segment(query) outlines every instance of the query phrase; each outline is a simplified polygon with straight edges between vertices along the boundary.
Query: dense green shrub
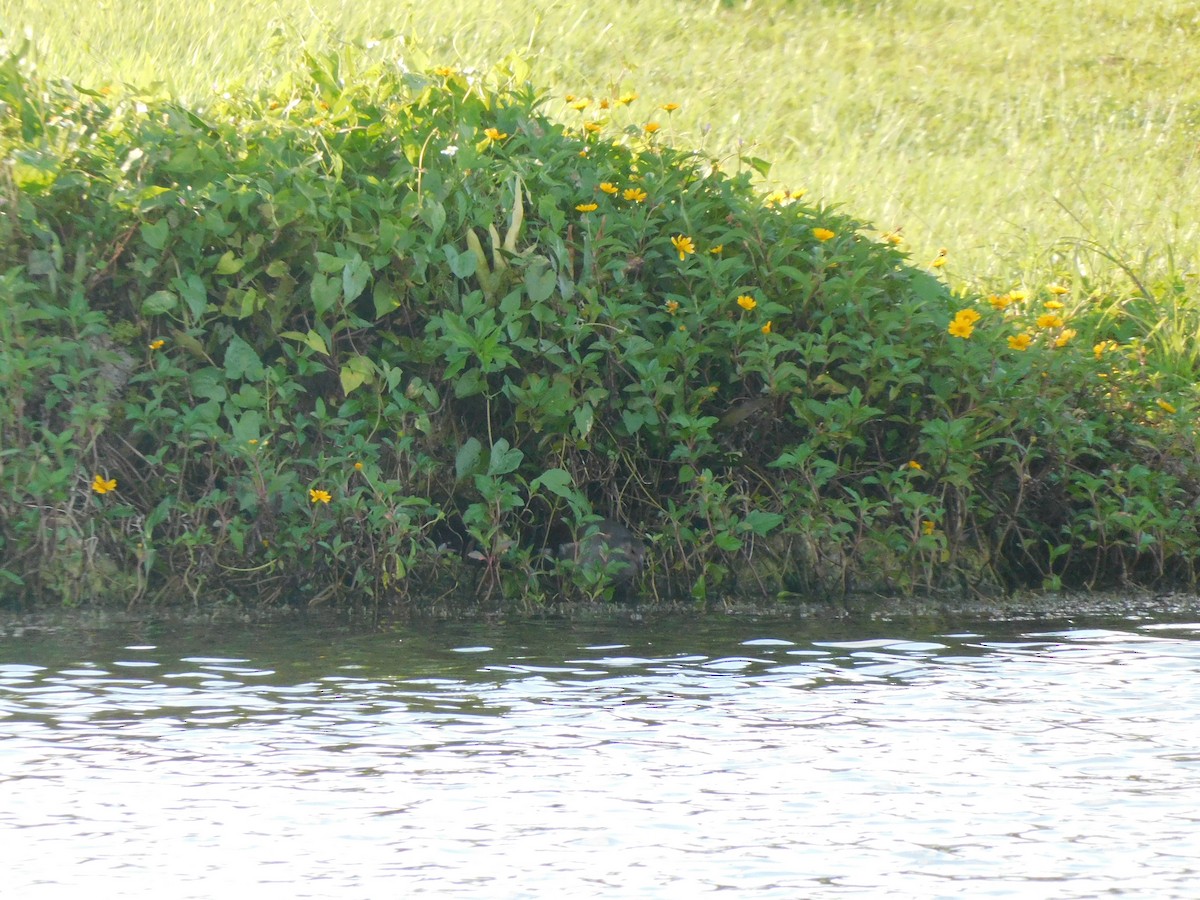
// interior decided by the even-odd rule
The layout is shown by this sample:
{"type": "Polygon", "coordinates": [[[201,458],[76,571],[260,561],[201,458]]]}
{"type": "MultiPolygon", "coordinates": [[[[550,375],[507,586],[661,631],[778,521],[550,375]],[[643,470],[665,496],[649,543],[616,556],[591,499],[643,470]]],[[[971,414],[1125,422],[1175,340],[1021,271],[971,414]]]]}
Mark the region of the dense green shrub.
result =
{"type": "Polygon", "coordinates": [[[1177,424],[1192,404],[1139,365],[1137,341],[1067,294],[963,298],[842,212],[752,186],[759,160],[717,161],[667,145],[656,126],[671,113],[630,96],[565,102],[555,119],[512,61],[491,74],[348,69],[350,61],[328,55],[264,96],[228,95],[203,111],[123,91],[89,91],[32,77],[13,56],[0,69],[3,172],[0,457],[0,572],[15,593],[75,600],[100,593],[278,598],[431,598],[458,585],[535,602],[565,589],[610,593],[606,579],[551,558],[599,515],[631,522],[649,544],[644,592],[670,597],[822,590],[997,586],[1195,575],[1197,466],[1193,434],[1177,424]]]}

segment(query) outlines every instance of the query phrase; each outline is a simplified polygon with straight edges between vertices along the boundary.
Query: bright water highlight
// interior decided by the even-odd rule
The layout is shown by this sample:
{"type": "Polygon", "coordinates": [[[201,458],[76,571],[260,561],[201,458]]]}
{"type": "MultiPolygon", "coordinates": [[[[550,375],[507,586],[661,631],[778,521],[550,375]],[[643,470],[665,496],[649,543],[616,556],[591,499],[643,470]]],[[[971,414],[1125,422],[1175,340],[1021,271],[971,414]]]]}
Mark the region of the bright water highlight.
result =
{"type": "Polygon", "coordinates": [[[895,625],[822,632],[820,625],[736,620],[723,624],[419,626],[378,634],[285,627],[8,636],[0,640],[0,827],[5,897],[337,898],[405,896],[690,898],[723,891],[733,897],[1003,897],[1195,897],[1200,852],[1200,624],[1109,624],[1107,628],[911,634],[895,625]]]}

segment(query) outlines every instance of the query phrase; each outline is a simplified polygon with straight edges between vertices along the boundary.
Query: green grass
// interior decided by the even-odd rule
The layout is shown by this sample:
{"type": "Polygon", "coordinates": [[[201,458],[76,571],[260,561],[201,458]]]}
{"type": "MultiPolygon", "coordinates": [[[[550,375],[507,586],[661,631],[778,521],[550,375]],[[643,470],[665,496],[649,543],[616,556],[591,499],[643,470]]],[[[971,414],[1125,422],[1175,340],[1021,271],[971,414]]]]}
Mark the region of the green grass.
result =
{"type": "Polygon", "coordinates": [[[225,86],[268,84],[291,66],[300,47],[318,50],[345,42],[372,43],[383,58],[486,68],[513,51],[533,64],[533,79],[551,96],[609,94],[616,88],[638,91],[643,115],[663,118],[672,141],[730,158],[740,148],[772,162],[773,185],[798,189],[887,229],[902,228],[917,263],[947,247],[949,280],[991,291],[1067,278],[1106,292],[1130,287],[1114,256],[1148,282],[1176,275],[1169,261],[1194,259],[1200,243],[1199,89],[1194,77],[1194,39],[1200,13],[1194,3],[1129,4],[1123,0],[1047,0],[970,3],[929,0],[640,4],[610,0],[593,3],[491,2],[464,21],[458,3],[304,0],[252,3],[210,0],[177,6],[134,0],[78,4],[0,2],[0,21],[10,41],[29,30],[44,69],[90,84],[125,82],[145,87],[155,83],[195,105],[225,86]],[[669,100],[683,105],[669,120],[654,107],[669,100]]]}

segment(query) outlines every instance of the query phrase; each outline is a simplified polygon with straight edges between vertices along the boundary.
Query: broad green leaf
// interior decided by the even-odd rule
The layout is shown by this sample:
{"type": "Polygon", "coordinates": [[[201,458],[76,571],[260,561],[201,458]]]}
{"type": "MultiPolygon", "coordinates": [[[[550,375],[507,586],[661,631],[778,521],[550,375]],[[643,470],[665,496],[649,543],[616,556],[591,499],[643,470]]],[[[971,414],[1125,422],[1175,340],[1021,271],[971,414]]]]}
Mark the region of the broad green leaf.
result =
{"type": "Polygon", "coordinates": [[[460,480],[474,473],[479,462],[482,451],[482,446],[478,439],[472,437],[467,439],[457,452],[455,463],[456,479],[460,480]]]}
{"type": "Polygon", "coordinates": [[[367,357],[359,355],[350,358],[340,369],[339,376],[344,393],[348,395],[354,390],[372,379],[376,371],[374,363],[367,357]]]}
{"type": "Polygon", "coordinates": [[[371,276],[371,269],[369,264],[356,253],[352,259],[346,263],[342,273],[342,288],[346,303],[349,303],[358,298],[362,293],[371,276]]]}
{"type": "Polygon", "coordinates": [[[281,332],[278,337],[294,340],[306,345],[311,349],[323,355],[329,356],[329,352],[325,341],[320,334],[310,329],[307,333],[303,333],[294,331],[281,332]]]}
{"type": "Polygon", "coordinates": [[[557,283],[557,276],[554,269],[532,265],[525,270],[524,284],[530,299],[534,304],[541,304],[553,294],[557,283]]]}
{"type": "Polygon", "coordinates": [[[530,492],[536,491],[539,487],[543,487],[551,493],[568,500],[577,500],[572,477],[568,472],[560,468],[551,468],[533,480],[530,485],[530,492]]]}
{"type": "Polygon", "coordinates": [[[159,290],[146,297],[142,303],[141,311],[144,316],[151,317],[164,314],[170,312],[178,306],[178,298],[174,293],[164,290],[159,290]]]}
{"type": "Polygon", "coordinates": [[[225,374],[230,379],[244,379],[252,381],[261,380],[264,376],[264,368],[258,355],[252,347],[241,338],[235,335],[230,340],[227,346],[224,361],[225,374]]]}
{"type": "Polygon", "coordinates": [[[244,266],[244,260],[236,257],[233,251],[230,250],[225,252],[217,262],[216,270],[216,274],[221,275],[229,275],[239,273],[244,266]]]}
{"type": "Polygon", "coordinates": [[[140,227],[140,231],[143,241],[153,249],[161,251],[164,247],[169,236],[170,226],[166,219],[161,219],[154,223],[143,223],[140,227]]]}
{"type": "Polygon", "coordinates": [[[500,438],[493,445],[490,457],[487,474],[491,476],[496,476],[508,474],[516,470],[523,460],[524,453],[516,448],[512,448],[506,439],[500,438]]]}

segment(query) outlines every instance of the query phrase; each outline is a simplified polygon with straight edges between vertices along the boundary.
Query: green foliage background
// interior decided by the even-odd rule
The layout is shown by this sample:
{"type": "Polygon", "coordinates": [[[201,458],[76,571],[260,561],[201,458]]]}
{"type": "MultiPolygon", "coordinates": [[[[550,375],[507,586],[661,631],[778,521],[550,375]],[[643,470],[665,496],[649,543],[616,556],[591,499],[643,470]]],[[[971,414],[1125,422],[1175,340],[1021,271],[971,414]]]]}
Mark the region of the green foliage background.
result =
{"type": "MultiPolygon", "coordinates": [[[[607,579],[547,558],[599,514],[632,522],[651,547],[642,592],[667,598],[871,589],[904,590],[1195,578],[1197,470],[1187,358],[1165,348],[1181,332],[1150,312],[1041,289],[990,297],[957,293],[840,210],[754,187],[767,164],[746,155],[722,161],[669,143],[674,112],[616,90],[550,115],[516,57],[486,73],[385,63],[351,51],[311,53],[267,87],[233,91],[200,108],[156,92],[84,88],[34,75],[18,51],[0,69],[4,143],[3,408],[0,412],[0,572],[14,597],[212,597],[396,599],[464,590],[537,602],[561,594],[611,594],[607,579]],[[948,330],[966,309],[979,316],[962,337],[948,330]],[[117,479],[116,491],[96,493],[95,477],[117,479]]],[[[1151,310],[1161,297],[1138,283],[1151,310]]]]}

